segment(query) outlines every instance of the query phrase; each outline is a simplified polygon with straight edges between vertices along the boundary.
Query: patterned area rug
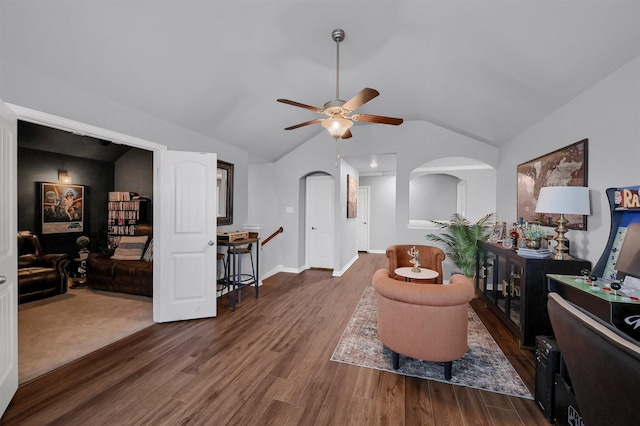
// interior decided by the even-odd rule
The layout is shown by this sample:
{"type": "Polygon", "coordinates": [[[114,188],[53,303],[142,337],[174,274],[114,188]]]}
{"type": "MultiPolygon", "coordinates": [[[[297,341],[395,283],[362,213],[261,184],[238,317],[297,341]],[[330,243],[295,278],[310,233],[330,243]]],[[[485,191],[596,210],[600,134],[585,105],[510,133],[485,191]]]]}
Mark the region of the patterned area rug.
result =
{"type": "Polygon", "coordinates": [[[375,289],[367,287],[331,358],[332,361],[381,370],[403,375],[445,382],[529,399],[534,399],[518,374],[502,352],[473,309],[469,305],[468,317],[469,321],[468,350],[462,359],[453,362],[453,376],[450,382],[444,379],[444,368],[442,364],[417,360],[400,356],[400,369],[392,370],[391,352],[383,346],[377,335],[377,305],[375,289]]]}

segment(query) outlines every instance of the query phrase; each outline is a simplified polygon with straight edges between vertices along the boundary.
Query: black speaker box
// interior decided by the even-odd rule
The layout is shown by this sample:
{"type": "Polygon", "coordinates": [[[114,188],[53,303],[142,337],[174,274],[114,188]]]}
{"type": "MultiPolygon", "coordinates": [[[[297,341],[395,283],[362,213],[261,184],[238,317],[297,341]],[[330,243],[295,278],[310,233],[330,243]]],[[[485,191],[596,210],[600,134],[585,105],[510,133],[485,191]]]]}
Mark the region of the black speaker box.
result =
{"type": "Polygon", "coordinates": [[[536,365],[535,388],[535,400],[544,413],[545,417],[549,423],[554,423],[555,381],[555,376],[560,370],[560,351],[555,338],[548,336],[536,336],[536,365]]]}

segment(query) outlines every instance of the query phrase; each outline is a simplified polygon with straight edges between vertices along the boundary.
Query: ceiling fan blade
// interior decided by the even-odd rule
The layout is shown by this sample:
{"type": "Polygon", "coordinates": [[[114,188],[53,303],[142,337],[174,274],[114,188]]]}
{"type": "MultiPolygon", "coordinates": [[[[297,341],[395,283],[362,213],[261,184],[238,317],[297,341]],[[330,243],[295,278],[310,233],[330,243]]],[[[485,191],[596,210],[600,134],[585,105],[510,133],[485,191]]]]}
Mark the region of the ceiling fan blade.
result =
{"type": "Polygon", "coordinates": [[[366,122],[370,122],[384,124],[395,125],[399,125],[403,123],[403,119],[399,118],[388,117],[375,115],[361,114],[357,114],[349,117],[354,121],[366,122]]]}
{"type": "Polygon", "coordinates": [[[347,139],[352,137],[352,133],[351,133],[350,129],[347,129],[343,134],[341,137],[341,139],[347,139]]]}
{"type": "Polygon", "coordinates": [[[350,111],[353,111],[361,106],[379,95],[379,93],[377,90],[370,88],[365,88],[359,92],[343,105],[344,108],[350,111]]]}
{"type": "Polygon", "coordinates": [[[319,113],[324,113],[324,109],[322,108],[312,106],[304,104],[298,102],[285,99],[277,99],[277,101],[283,103],[303,108],[319,113]]]}
{"type": "Polygon", "coordinates": [[[302,123],[292,126],[286,128],[283,130],[291,130],[295,129],[309,125],[322,122],[325,119],[319,118],[317,119],[312,120],[302,123]]]}

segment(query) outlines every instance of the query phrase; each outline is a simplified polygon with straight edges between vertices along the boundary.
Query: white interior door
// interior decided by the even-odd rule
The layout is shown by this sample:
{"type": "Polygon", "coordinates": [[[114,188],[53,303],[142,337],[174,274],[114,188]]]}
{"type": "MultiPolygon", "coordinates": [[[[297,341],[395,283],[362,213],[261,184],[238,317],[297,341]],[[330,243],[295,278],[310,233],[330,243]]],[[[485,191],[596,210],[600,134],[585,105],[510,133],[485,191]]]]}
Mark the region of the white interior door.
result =
{"type": "Polygon", "coordinates": [[[159,207],[155,221],[160,225],[154,227],[154,247],[157,240],[160,246],[160,255],[158,261],[154,261],[154,307],[154,322],[164,322],[216,316],[216,266],[217,240],[216,189],[217,155],[209,153],[181,152],[164,150],[156,152],[155,164],[159,165],[154,178],[154,198],[159,207]]]}
{"type": "Polygon", "coordinates": [[[356,224],[356,247],[357,251],[369,251],[369,195],[370,187],[358,187],[357,213],[356,224]]]}
{"type": "Polygon", "coordinates": [[[18,387],[17,290],[17,218],[16,214],[17,210],[17,117],[0,99],[0,417],[4,413],[18,387]]]}
{"type": "Polygon", "coordinates": [[[306,215],[307,267],[329,268],[333,268],[334,264],[333,237],[334,220],[333,191],[334,182],[332,177],[328,176],[311,176],[306,178],[306,215]]]}

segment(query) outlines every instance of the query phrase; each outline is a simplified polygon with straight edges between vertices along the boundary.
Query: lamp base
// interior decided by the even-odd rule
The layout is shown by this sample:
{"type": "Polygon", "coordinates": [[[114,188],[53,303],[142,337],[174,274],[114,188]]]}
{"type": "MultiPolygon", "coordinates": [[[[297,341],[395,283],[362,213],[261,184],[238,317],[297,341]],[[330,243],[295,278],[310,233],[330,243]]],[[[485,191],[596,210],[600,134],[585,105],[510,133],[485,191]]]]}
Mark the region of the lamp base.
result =
{"type": "Polygon", "coordinates": [[[566,232],[568,232],[566,225],[568,222],[564,216],[564,214],[560,214],[560,216],[557,222],[557,226],[555,230],[557,235],[555,239],[554,239],[557,243],[556,248],[556,252],[553,257],[554,260],[567,260],[574,259],[569,255],[568,248],[565,243],[569,241],[565,237],[566,232]]]}

